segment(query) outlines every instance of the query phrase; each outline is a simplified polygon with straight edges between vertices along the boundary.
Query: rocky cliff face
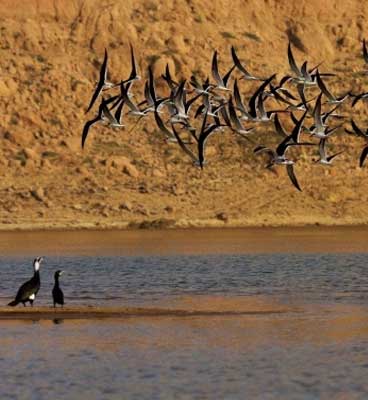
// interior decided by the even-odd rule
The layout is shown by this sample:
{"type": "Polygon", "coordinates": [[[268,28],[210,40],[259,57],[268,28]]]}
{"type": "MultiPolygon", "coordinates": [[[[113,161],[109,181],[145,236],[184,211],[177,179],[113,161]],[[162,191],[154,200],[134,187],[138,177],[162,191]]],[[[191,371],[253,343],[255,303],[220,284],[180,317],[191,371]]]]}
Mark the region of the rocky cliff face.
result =
{"type": "MultiPolygon", "coordinates": [[[[236,46],[239,55],[253,72],[265,74],[288,72],[286,49],[288,39],[293,44],[298,60],[308,59],[312,65],[324,60],[322,69],[335,71],[341,77],[330,83],[336,92],[351,88],[356,92],[368,89],[368,79],[361,73],[363,66],[360,41],[367,33],[366,19],[368,3],[360,1],[305,1],[283,2],[270,0],[168,1],[100,1],[2,0],[0,15],[0,105],[2,112],[0,128],[1,170],[0,222],[2,227],[120,226],[130,222],[155,221],[156,225],[187,225],[309,223],[352,223],[368,221],[364,202],[367,198],[367,171],[356,168],[360,142],[341,135],[333,142],[336,149],[345,149],[340,161],[330,168],[316,167],[310,161],[313,152],[304,153],[297,167],[300,182],[304,189],[302,194],[295,192],[282,170],[277,177],[263,169],[263,163],[253,157],[251,145],[230,136],[217,138],[208,148],[209,163],[203,172],[197,171],[175,146],[166,146],[151,117],[131,131],[113,131],[101,125],[93,129],[84,152],[80,148],[80,134],[87,117],[84,112],[97,78],[104,48],[108,48],[110,78],[116,82],[130,73],[129,43],[133,44],[141,73],[145,77],[147,65],[152,64],[158,77],[168,62],[176,77],[189,77],[193,72],[205,78],[210,71],[211,54],[215,48],[220,52],[220,68],[226,69],[230,64],[230,45],[236,46]]],[[[354,111],[354,117],[364,127],[366,123],[365,105],[361,104],[354,111]]],[[[350,107],[343,111],[350,116],[350,107]]]]}

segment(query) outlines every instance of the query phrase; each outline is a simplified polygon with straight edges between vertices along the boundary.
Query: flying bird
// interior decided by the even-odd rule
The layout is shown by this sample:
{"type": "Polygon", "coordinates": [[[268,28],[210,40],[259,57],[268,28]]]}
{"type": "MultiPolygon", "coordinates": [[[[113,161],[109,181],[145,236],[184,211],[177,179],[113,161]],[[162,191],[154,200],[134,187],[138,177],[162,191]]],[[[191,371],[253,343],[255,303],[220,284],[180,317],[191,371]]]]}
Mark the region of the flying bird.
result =
{"type": "Polygon", "coordinates": [[[343,103],[347,98],[351,96],[351,93],[349,92],[341,96],[337,97],[332,94],[327,88],[320,75],[318,69],[317,70],[316,75],[317,83],[319,87],[322,92],[326,97],[328,99],[328,103],[336,105],[337,104],[339,105],[343,103]]]}
{"type": "MultiPolygon", "coordinates": [[[[103,97],[100,104],[98,112],[95,118],[86,122],[83,128],[82,134],[81,145],[83,150],[89,131],[89,129],[96,123],[107,119],[110,123],[109,116],[112,117],[110,112],[106,106],[115,100],[120,96],[117,95],[105,100],[103,97]]],[[[117,123],[116,118],[114,118],[116,123],[117,123]]],[[[119,121],[119,126],[122,126],[119,121]]]]}
{"type": "MultiPolygon", "coordinates": [[[[275,150],[269,148],[265,146],[258,146],[254,149],[254,153],[257,154],[264,152],[268,154],[269,158],[269,161],[266,168],[270,168],[274,165],[285,165],[287,173],[290,179],[290,180],[297,190],[302,191],[302,190],[295,175],[293,165],[294,161],[287,158],[285,154],[288,149],[292,146],[311,145],[315,145],[312,143],[303,143],[299,142],[299,137],[301,130],[301,128],[307,112],[305,112],[293,129],[292,133],[284,138],[282,142],[279,144],[275,150]]],[[[277,128],[277,124],[276,122],[276,130],[277,128]]]]}
{"type": "Polygon", "coordinates": [[[334,158],[340,154],[344,152],[342,151],[340,151],[332,155],[328,156],[327,156],[325,147],[327,139],[326,138],[322,138],[321,140],[320,138],[319,148],[319,152],[320,158],[315,162],[319,162],[320,164],[327,165],[331,165],[334,158]]]}

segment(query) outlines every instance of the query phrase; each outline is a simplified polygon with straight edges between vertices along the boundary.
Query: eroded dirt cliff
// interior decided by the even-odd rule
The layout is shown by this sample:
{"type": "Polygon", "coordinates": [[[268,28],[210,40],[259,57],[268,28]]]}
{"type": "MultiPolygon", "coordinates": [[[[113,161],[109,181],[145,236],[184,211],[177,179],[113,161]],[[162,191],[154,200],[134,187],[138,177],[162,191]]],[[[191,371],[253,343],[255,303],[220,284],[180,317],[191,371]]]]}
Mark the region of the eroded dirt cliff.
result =
{"type": "MultiPolygon", "coordinates": [[[[108,48],[110,79],[117,82],[130,72],[129,43],[134,46],[140,71],[145,79],[148,64],[153,64],[155,76],[159,76],[168,62],[176,78],[209,75],[213,49],[219,50],[220,68],[225,70],[231,65],[230,46],[235,45],[239,55],[251,70],[265,76],[277,71],[279,77],[288,72],[287,43],[291,41],[298,62],[308,59],[312,65],[323,61],[322,70],[335,72],[337,77],[328,82],[338,94],[350,89],[357,93],[368,90],[368,81],[361,55],[361,41],[368,33],[366,19],[368,3],[361,1],[243,1],[173,1],[87,0],[83,1],[17,0],[0,0],[0,53],[1,57],[0,104],[2,112],[0,128],[1,173],[0,190],[0,228],[123,227],[133,223],[143,226],[199,226],[307,224],[347,224],[368,222],[368,167],[361,169],[357,165],[362,141],[340,133],[332,142],[332,150],[345,150],[331,168],[315,164],[311,160],[316,157],[316,149],[303,149],[295,169],[304,192],[299,193],[292,186],[282,168],[275,174],[264,169],[264,162],[253,155],[253,147],[245,141],[230,134],[216,136],[209,144],[207,151],[208,162],[203,171],[193,166],[177,146],[165,143],[151,116],[129,133],[133,120],[126,130],[113,130],[101,125],[93,128],[84,151],[80,147],[81,131],[86,120],[85,110],[97,79],[104,48],[108,48]]],[[[348,123],[351,116],[363,127],[367,126],[364,102],[352,109],[348,106],[342,109],[348,123]]],[[[273,129],[271,125],[264,129],[265,141],[273,129]]],[[[249,92],[256,86],[244,83],[243,90],[249,92]]],[[[256,142],[262,142],[262,131],[256,142]]]]}

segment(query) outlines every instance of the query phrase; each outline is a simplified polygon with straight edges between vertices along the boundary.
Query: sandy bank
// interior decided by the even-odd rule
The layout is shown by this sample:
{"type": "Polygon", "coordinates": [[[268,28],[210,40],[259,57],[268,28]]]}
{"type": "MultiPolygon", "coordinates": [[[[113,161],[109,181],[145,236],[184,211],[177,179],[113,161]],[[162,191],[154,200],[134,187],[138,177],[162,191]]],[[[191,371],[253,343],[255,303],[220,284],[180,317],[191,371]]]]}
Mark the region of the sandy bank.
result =
{"type": "Polygon", "coordinates": [[[109,318],[118,319],[132,317],[204,317],[260,315],[283,314],[291,311],[285,307],[284,309],[278,308],[264,310],[233,311],[197,310],[181,310],[153,308],[107,307],[102,308],[96,307],[69,307],[55,310],[49,307],[19,308],[17,309],[6,307],[0,310],[0,320],[22,320],[26,319],[39,320],[68,319],[102,319],[109,318]]]}
{"type": "Polygon", "coordinates": [[[29,254],[56,255],[120,255],[124,256],[137,255],[210,254],[241,254],[264,253],[334,253],[367,252],[368,227],[361,227],[318,227],[296,228],[257,228],[235,229],[183,229],[161,230],[136,230],[44,231],[0,232],[0,256],[29,256],[29,254]]]}
{"type": "Polygon", "coordinates": [[[32,319],[43,320],[66,319],[102,319],[109,318],[116,319],[145,317],[149,318],[168,317],[216,317],[249,316],[283,314],[293,312],[301,312],[301,307],[286,305],[277,300],[270,297],[258,296],[193,296],[188,295],[176,298],[155,306],[150,305],[137,307],[128,305],[120,306],[100,306],[70,305],[63,308],[55,308],[46,306],[28,307],[19,306],[15,308],[7,306],[0,308],[0,320],[4,320],[8,319],[15,320],[32,319]]]}

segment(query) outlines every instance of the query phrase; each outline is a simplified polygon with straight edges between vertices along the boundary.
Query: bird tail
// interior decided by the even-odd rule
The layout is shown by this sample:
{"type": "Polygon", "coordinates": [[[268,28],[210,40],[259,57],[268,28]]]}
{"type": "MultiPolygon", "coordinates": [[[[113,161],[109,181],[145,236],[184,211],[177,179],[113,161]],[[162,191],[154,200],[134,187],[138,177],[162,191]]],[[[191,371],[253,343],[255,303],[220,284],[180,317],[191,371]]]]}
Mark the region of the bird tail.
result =
{"type": "Polygon", "coordinates": [[[13,302],[12,300],[9,304],[8,302],[8,306],[16,306],[19,302],[18,303],[15,299],[13,302]]]}

